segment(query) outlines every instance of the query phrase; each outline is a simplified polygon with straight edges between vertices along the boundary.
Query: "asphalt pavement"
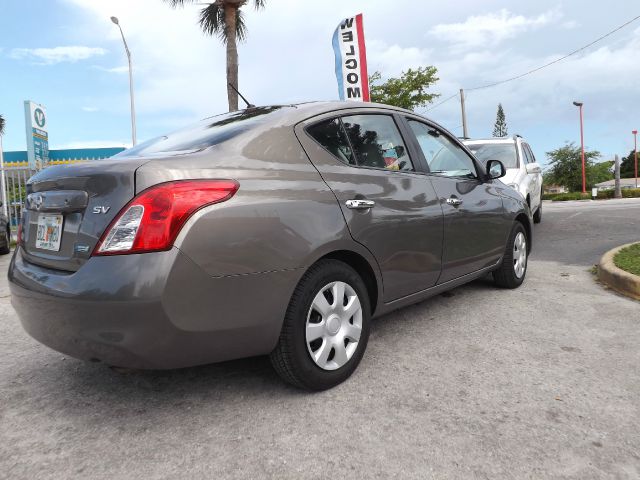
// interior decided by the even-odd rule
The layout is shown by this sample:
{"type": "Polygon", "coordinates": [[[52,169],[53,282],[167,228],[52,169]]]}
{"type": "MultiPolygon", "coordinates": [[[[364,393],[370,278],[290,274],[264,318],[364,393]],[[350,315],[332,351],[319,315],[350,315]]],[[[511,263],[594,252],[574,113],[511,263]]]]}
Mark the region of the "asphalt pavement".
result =
{"type": "MultiPolygon", "coordinates": [[[[534,251],[524,286],[514,291],[496,289],[487,278],[375,320],[364,361],[349,381],[329,391],[309,395],[281,383],[264,357],[176,371],[117,373],[101,365],[85,363],[64,356],[38,344],[24,333],[12,308],[4,274],[0,284],[0,479],[250,478],[306,479],[339,478],[435,478],[511,478],[640,479],[640,303],[618,296],[599,285],[588,270],[608,248],[640,239],[640,200],[545,204],[543,223],[535,227],[534,251]]],[[[1,257],[0,269],[5,270],[10,259],[1,257]]]]}

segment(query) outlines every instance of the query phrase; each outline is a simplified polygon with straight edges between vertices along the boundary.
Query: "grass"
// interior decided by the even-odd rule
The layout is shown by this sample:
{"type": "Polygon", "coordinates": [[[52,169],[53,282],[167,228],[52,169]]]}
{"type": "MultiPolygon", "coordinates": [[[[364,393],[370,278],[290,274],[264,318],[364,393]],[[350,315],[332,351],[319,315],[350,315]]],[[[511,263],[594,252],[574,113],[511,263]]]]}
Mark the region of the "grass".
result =
{"type": "Polygon", "coordinates": [[[614,258],[614,262],[617,267],[630,273],[640,276],[640,243],[637,243],[624,248],[617,253],[614,258]]]}

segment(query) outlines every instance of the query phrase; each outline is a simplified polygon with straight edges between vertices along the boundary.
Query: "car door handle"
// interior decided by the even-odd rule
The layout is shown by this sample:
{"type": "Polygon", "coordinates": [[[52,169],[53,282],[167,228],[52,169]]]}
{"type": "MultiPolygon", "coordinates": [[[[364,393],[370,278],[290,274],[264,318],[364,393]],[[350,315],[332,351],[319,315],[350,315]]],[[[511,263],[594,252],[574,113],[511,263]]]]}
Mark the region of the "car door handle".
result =
{"type": "Polygon", "coordinates": [[[462,204],[463,202],[463,201],[459,199],[454,197],[451,197],[446,199],[446,203],[449,205],[455,206],[456,207],[462,204]]]}
{"type": "Polygon", "coordinates": [[[369,209],[375,206],[375,201],[370,200],[356,199],[350,199],[345,202],[346,207],[350,209],[369,209]]]}

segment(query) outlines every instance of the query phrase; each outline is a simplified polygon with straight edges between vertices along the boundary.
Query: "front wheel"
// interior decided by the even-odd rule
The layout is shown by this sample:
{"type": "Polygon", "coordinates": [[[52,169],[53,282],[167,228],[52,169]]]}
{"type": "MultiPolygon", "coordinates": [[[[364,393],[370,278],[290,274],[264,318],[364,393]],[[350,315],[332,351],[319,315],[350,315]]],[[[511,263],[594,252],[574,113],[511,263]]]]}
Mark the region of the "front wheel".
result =
{"type": "Polygon", "coordinates": [[[528,262],[528,258],[527,235],[524,227],[520,222],[516,222],[512,229],[500,267],[493,272],[494,282],[500,287],[513,289],[518,287],[523,283],[526,273],[528,262]]]}
{"type": "Polygon", "coordinates": [[[270,356],[272,364],[279,375],[286,381],[300,388],[311,390],[323,390],[331,388],[346,380],[356,369],[365,351],[369,334],[370,310],[368,294],[362,279],[349,265],[336,260],[322,260],[312,267],[302,278],[295,290],[286,313],[278,344],[270,356]]]}

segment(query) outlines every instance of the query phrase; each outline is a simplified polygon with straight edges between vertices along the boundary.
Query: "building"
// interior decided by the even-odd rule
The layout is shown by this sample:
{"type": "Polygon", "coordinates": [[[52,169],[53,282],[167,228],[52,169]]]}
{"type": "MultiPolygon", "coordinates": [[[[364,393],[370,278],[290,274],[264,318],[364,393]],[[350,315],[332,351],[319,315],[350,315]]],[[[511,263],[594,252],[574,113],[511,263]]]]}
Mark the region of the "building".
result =
{"type": "MultiPolygon", "coordinates": [[[[106,159],[121,152],[125,149],[121,147],[115,147],[113,148],[93,148],[73,149],[49,150],[49,161],[48,165],[54,165],[69,164],[95,160],[106,159]]],[[[27,151],[9,151],[4,153],[4,163],[6,168],[17,167],[28,167],[28,160],[27,151]]]]}
{"type": "MultiPolygon", "coordinates": [[[[637,184],[640,188],[640,178],[621,178],[620,181],[621,189],[625,189],[636,188],[637,184]]],[[[595,185],[599,190],[611,190],[615,189],[615,180],[607,180],[609,181],[602,182],[595,185]]]]}
{"type": "Polygon", "coordinates": [[[551,194],[567,193],[567,188],[563,186],[559,185],[552,184],[550,185],[543,185],[544,193],[551,194]]]}

